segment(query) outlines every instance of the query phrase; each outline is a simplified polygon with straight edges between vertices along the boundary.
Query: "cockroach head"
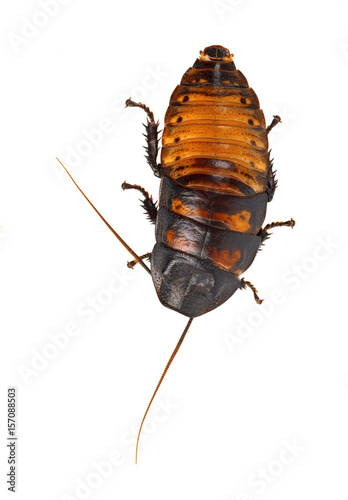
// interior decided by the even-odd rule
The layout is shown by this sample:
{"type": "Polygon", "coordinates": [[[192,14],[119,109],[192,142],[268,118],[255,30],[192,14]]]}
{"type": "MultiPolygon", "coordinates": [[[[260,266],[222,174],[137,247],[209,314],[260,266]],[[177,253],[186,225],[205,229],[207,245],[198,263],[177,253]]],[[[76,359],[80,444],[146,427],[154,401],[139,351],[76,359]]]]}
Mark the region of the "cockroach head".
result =
{"type": "Polygon", "coordinates": [[[200,60],[205,61],[211,61],[209,60],[215,61],[219,60],[221,61],[228,62],[233,60],[233,54],[230,54],[229,50],[220,45],[213,45],[208,47],[207,47],[203,50],[205,51],[200,51],[200,60]]]}

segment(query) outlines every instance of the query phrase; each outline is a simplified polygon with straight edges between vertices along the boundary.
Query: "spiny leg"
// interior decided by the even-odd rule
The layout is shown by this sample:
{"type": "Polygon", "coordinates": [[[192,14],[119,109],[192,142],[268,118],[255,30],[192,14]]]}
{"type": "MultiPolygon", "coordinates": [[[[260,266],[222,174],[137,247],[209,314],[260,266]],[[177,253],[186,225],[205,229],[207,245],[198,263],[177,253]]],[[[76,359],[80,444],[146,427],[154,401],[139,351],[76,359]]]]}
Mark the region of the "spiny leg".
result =
{"type": "MultiPolygon", "coordinates": [[[[129,262],[127,262],[127,267],[133,269],[134,267],[138,262],[137,260],[133,260],[129,262]]],[[[140,260],[149,259],[150,259],[151,255],[151,252],[143,255],[139,256],[140,260]]]]}
{"type": "MultiPolygon", "coordinates": [[[[267,179],[267,184],[266,193],[268,196],[268,201],[270,202],[273,198],[278,182],[275,177],[276,170],[275,172],[273,169],[273,160],[269,160],[269,165],[267,179]]],[[[266,129],[266,134],[268,134],[280,121],[281,123],[281,119],[278,115],[274,115],[273,119],[271,123],[266,129]]]]}
{"type": "Polygon", "coordinates": [[[273,159],[269,161],[269,165],[267,177],[267,186],[266,191],[265,191],[268,197],[268,202],[272,201],[275,191],[277,187],[278,183],[277,179],[275,177],[276,172],[273,168],[273,159]]]}
{"type": "Polygon", "coordinates": [[[148,117],[146,125],[144,124],[146,131],[145,137],[147,142],[147,146],[145,147],[146,153],[145,157],[146,157],[148,163],[152,169],[155,176],[161,177],[161,164],[157,164],[157,157],[159,148],[158,143],[158,131],[159,121],[155,122],[153,112],[145,104],[141,103],[137,103],[133,101],[129,98],[126,102],[126,107],[138,107],[142,109],[146,112],[148,117]]]}
{"type": "Polygon", "coordinates": [[[268,224],[263,228],[261,228],[259,235],[261,238],[261,243],[262,243],[267,239],[269,238],[271,234],[267,231],[276,227],[280,227],[284,226],[293,228],[295,225],[295,220],[291,218],[290,220],[283,222],[273,222],[269,224],[268,224]]]}
{"type": "Polygon", "coordinates": [[[246,289],[244,288],[249,287],[253,292],[255,300],[258,303],[256,304],[261,304],[263,301],[263,299],[260,299],[258,295],[258,292],[255,286],[250,282],[242,278],[240,288],[246,289]]]}
{"type": "Polygon", "coordinates": [[[141,192],[145,199],[142,201],[141,199],[141,205],[145,210],[147,214],[148,219],[155,225],[156,221],[158,210],[156,203],[146,190],[142,187],[138,185],[135,185],[129,184],[125,181],[121,186],[123,190],[129,189],[133,189],[137,190],[141,192]]]}
{"type": "Polygon", "coordinates": [[[269,231],[267,230],[272,229],[275,227],[280,227],[285,226],[293,228],[295,225],[295,221],[291,218],[290,220],[283,222],[273,222],[269,224],[268,224],[262,229],[265,231],[269,231]]]}
{"type": "Polygon", "coordinates": [[[266,134],[268,134],[280,121],[281,123],[281,118],[277,115],[274,115],[271,123],[266,129],[266,134]]]}

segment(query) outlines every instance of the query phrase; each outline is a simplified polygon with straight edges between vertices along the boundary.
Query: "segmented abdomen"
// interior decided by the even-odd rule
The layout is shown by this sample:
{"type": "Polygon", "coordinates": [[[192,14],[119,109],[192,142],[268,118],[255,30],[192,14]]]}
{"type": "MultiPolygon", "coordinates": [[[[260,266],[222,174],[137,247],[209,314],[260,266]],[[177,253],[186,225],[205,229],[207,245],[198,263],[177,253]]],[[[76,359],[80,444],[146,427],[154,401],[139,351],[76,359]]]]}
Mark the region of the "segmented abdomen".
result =
{"type": "Polygon", "coordinates": [[[265,216],[267,197],[265,193],[270,165],[265,120],[256,95],[241,72],[237,70],[228,51],[220,46],[213,46],[207,48],[184,75],[179,86],[173,92],[166,115],[162,141],[161,165],[164,176],[160,197],[160,212],[162,224],[158,224],[157,241],[174,249],[189,253],[205,260],[209,260],[219,267],[235,274],[239,275],[250,265],[260,244],[260,239],[257,235],[265,216]],[[190,224],[179,218],[191,219],[190,224]]]}
{"type": "Polygon", "coordinates": [[[236,69],[231,57],[226,57],[220,60],[204,60],[204,54],[184,75],[180,84],[173,92],[165,118],[165,125],[162,142],[162,155],[161,162],[164,169],[164,173],[182,185],[198,189],[210,190],[238,195],[259,193],[264,191],[269,163],[268,142],[265,127],[265,120],[256,95],[241,72],[236,69]]]}

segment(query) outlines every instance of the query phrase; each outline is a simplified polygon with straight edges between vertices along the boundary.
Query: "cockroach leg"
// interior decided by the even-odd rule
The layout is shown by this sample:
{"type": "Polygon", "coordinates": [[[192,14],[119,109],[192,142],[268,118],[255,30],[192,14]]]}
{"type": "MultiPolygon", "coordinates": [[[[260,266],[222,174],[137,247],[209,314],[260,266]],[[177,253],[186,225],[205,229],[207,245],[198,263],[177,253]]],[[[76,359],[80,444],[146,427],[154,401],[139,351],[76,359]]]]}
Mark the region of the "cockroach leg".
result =
{"type": "Polygon", "coordinates": [[[290,220],[283,222],[273,222],[267,225],[262,229],[267,232],[269,229],[273,229],[275,227],[280,227],[285,226],[293,228],[295,226],[295,222],[294,219],[291,218],[290,220]]]}
{"type": "Polygon", "coordinates": [[[268,134],[277,124],[281,122],[281,118],[277,115],[274,115],[271,123],[266,129],[266,134],[268,134]]]}
{"type": "Polygon", "coordinates": [[[133,101],[129,98],[126,102],[126,107],[138,107],[144,110],[148,116],[146,125],[144,124],[146,131],[145,137],[147,142],[147,146],[145,147],[146,153],[145,157],[146,157],[148,163],[153,171],[154,175],[161,178],[161,164],[157,164],[157,157],[159,149],[158,131],[159,121],[155,122],[153,112],[145,104],[141,103],[137,103],[133,101]]]}
{"type": "Polygon", "coordinates": [[[256,304],[261,304],[263,301],[263,299],[260,299],[258,295],[258,292],[255,286],[250,282],[242,278],[241,280],[241,284],[240,288],[244,289],[247,287],[249,287],[253,292],[255,300],[258,303],[256,304]]]}
{"type": "MultiPolygon", "coordinates": [[[[127,267],[133,269],[134,267],[138,262],[137,260],[133,260],[128,262],[127,263],[127,267]]],[[[150,259],[151,255],[151,252],[150,252],[143,255],[139,256],[140,260],[149,259],[150,259]]]]}
{"type": "Polygon", "coordinates": [[[265,191],[268,197],[268,202],[272,201],[276,189],[278,184],[278,182],[275,176],[276,172],[273,168],[273,160],[270,160],[269,164],[269,168],[267,176],[267,186],[265,191]]]}
{"type": "Polygon", "coordinates": [[[273,222],[269,224],[268,224],[263,228],[261,228],[259,233],[258,234],[261,238],[261,243],[262,243],[271,236],[272,233],[267,232],[276,227],[280,227],[284,226],[293,228],[295,225],[295,220],[291,218],[290,220],[283,222],[273,222]]]}
{"type": "Polygon", "coordinates": [[[129,184],[125,181],[121,186],[123,190],[130,189],[134,189],[139,191],[144,197],[145,200],[141,201],[141,205],[145,210],[147,214],[147,218],[151,221],[155,225],[158,211],[157,204],[158,203],[153,201],[153,197],[149,195],[149,193],[142,187],[138,185],[129,184]]]}

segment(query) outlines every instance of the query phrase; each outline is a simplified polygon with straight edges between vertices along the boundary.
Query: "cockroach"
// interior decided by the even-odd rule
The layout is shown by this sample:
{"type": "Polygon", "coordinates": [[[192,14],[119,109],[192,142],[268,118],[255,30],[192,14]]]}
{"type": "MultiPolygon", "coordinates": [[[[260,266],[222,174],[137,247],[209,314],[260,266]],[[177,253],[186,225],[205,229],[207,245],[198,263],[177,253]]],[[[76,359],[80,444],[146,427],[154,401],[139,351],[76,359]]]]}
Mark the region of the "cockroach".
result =
{"type": "Polygon", "coordinates": [[[127,264],[132,269],[137,262],[151,275],[160,302],[165,306],[190,318],[166,366],[143,417],[137,439],[135,462],[137,463],[139,439],[145,419],[154,398],[194,319],[220,306],[238,290],[249,286],[258,305],[262,302],[254,285],[240,276],[252,263],[261,245],[270,235],[269,230],[281,226],[294,227],[295,221],[276,222],[263,226],[267,203],[273,199],[277,184],[268,146],[268,133],[282,120],[276,114],[267,128],[257,96],[242,73],[236,68],[229,50],[219,45],[212,45],[200,52],[200,56],[186,72],[172,94],[165,118],[162,138],[161,163],[157,162],[159,147],[159,122],[154,120],[154,113],[144,104],[127,99],[126,106],[142,108],[146,113],[146,158],[155,176],[161,179],[158,205],[143,187],[125,182],[121,185],[123,190],[134,189],[143,195],[142,205],[151,223],[155,224],[156,243],[151,253],[139,256],[106,221],[67,172],[80,191],[116,237],[135,259],[127,264]],[[145,262],[146,258],[151,261],[151,270],[145,262]]]}

